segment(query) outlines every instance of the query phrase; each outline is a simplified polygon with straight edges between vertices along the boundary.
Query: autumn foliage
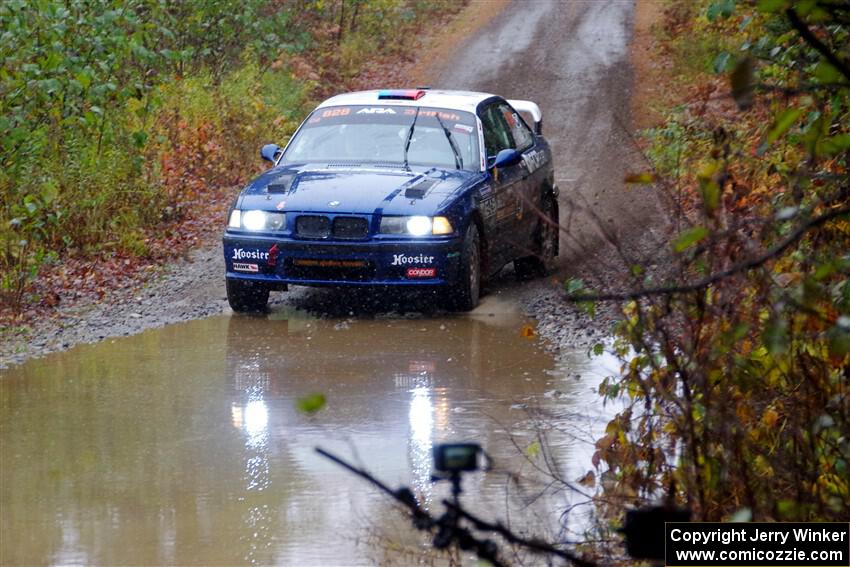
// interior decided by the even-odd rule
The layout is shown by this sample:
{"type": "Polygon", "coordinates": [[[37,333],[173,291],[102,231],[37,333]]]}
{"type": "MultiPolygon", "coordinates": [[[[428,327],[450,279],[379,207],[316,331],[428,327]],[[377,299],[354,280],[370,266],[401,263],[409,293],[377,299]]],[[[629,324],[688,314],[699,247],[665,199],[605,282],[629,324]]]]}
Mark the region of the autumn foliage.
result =
{"type": "Polygon", "coordinates": [[[677,85],[685,99],[661,125],[644,133],[646,152],[655,169],[629,177],[635,184],[654,181],[669,201],[674,233],[669,242],[669,270],[664,281],[644,279],[642,266],[632,266],[634,278],[629,290],[568,289],[573,300],[620,300],[625,315],[614,346],[624,361],[620,376],[607,379],[600,388],[604,396],[624,399],[626,408],[608,425],[605,436],[597,442],[594,460],[606,482],[605,494],[610,513],[621,514],[622,506],[664,499],[690,507],[696,519],[813,520],[846,521],[850,500],[850,180],[850,11],[846,2],[767,0],[754,3],[715,0],[672,5],[659,37],[679,69],[690,68],[677,85]]]}

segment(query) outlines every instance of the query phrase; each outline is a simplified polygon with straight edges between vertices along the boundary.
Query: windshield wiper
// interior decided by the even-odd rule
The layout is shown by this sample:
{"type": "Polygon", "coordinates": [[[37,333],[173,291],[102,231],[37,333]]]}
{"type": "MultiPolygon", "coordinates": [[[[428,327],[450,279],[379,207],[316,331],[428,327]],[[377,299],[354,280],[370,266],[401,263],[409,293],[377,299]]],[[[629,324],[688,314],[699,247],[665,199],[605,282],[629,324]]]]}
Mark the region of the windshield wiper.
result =
{"type": "Polygon", "coordinates": [[[456,169],[463,169],[463,160],[461,156],[458,148],[455,141],[452,136],[450,130],[448,129],[440,118],[438,114],[435,114],[435,117],[439,123],[443,130],[454,154],[456,169]]]}
{"type": "Polygon", "coordinates": [[[408,152],[412,139],[416,122],[418,118],[420,107],[416,107],[416,113],[412,122],[409,130],[407,136],[404,148],[404,167],[409,170],[408,159],[408,152]]]}

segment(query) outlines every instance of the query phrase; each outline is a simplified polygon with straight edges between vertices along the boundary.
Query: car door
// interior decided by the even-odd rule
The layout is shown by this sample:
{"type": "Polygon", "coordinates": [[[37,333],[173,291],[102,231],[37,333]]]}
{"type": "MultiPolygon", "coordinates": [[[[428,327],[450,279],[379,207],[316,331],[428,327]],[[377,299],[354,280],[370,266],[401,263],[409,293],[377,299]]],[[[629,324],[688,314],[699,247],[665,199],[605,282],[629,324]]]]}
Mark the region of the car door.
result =
{"type": "Polygon", "coordinates": [[[506,103],[500,103],[498,108],[509,129],[515,149],[522,154],[523,158],[521,166],[524,170],[521,184],[515,189],[518,200],[517,222],[514,229],[520,249],[517,253],[522,256],[534,251],[533,246],[534,233],[537,228],[539,221],[538,213],[541,209],[542,204],[543,186],[546,181],[546,170],[540,166],[545,158],[545,153],[535,147],[535,136],[516,110],[506,103]]]}
{"type": "Polygon", "coordinates": [[[527,172],[524,163],[520,162],[512,166],[496,169],[491,166],[500,150],[516,147],[501,107],[504,102],[495,102],[485,106],[478,111],[482,123],[490,186],[492,193],[481,206],[485,222],[491,233],[488,237],[491,243],[490,251],[493,269],[497,269],[514,258],[518,246],[525,243],[517,241],[522,214],[521,193],[527,172]]]}

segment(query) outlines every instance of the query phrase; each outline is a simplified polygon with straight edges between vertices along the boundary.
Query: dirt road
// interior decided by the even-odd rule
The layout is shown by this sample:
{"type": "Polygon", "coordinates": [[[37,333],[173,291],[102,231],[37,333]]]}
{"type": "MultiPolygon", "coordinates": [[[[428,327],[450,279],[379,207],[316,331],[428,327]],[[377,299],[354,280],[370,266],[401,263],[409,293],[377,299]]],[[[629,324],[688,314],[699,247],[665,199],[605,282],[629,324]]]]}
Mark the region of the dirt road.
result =
{"type": "MultiPolygon", "coordinates": [[[[582,277],[603,285],[621,286],[630,265],[641,263],[650,265],[664,229],[660,207],[654,191],[648,187],[624,187],[623,178],[645,166],[632,140],[630,102],[634,77],[629,56],[635,5],[633,0],[517,0],[454,51],[455,57],[438,62],[423,77],[435,86],[495,92],[512,99],[531,99],[539,104],[543,112],[544,132],[554,149],[556,181],[560,189],[561,248],[559,281],[569,277],[582,277]]],[[[517,287],[503,278],[492,291],[507,293],[517,298],[539,322],[539,332],[557,346],[581,346],[597,336],[601,328],[558,299],[560,286],[546,279],[517,287]]]]}
{"type": "MultiPolygon", "coordinates": [[[[487,23],[464,41],[457,31],[430,49],[437,55],[421,57],[434,65],[419,72],[434,87],[489,91],[513,98],[535,100],[544,112],[544,131],[554,148],[556,180],[561,190],[561,277],[591,274],[603,282],[617,279],[631,260],[621,258],[609,241],[620,238],[632,254],[651,252],[652,228],[658,216],[654,198],[648,189],[623,189],[622,179],[627,171],[640,167],[629,136],[631,71],[628,54],[634,7],[632,0],[517,0],[502,8],[504,2],[473,2],[469,10],[502,9],[495,17],[476,17],[487,23]]],[[[142,289],[120,292],[105,303],[63,309],[55,319],[42,323],[27,339],[5,340],[0,346],[0,367],[81,343],[97,342],[103,338],[135,334],[145,329],[227,312],[219,238],[212,235],[207,246],[196,251],[189,261],[176,263],[142,289]]],[[[550,279],[517,285],[508,271],[490,285],[489,295],[521,303],[539,322],[539,332],[554,345],[586,345],[604,335],[605,329],[589,321],[558,299],[559,286],[550,279]]],[[[292,292],[271,298],[279,304],[310,308],[339,304],[339,298],[322,291],[294,287],[292,292]]],[[[486,300],[479,310],[488,310],[486,300]]]]}

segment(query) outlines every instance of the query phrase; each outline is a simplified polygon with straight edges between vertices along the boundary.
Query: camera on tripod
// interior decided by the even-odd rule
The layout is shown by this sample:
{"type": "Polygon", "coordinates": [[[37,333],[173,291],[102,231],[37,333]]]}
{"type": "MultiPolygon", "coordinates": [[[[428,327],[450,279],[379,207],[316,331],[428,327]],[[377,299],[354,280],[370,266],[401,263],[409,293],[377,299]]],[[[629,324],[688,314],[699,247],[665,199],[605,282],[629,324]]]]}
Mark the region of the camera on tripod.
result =
{"type": "Polygon", "coordinates": [[[433,461],[434,469],[442,473],[457,474],[461,472],[465,472],[474,471],[479,469],[478,460],[478,455],[483,452],[480,445],[473,443],[452,443],[450,444],[439,444],[434,446],[433,451],[433,461]]]}

